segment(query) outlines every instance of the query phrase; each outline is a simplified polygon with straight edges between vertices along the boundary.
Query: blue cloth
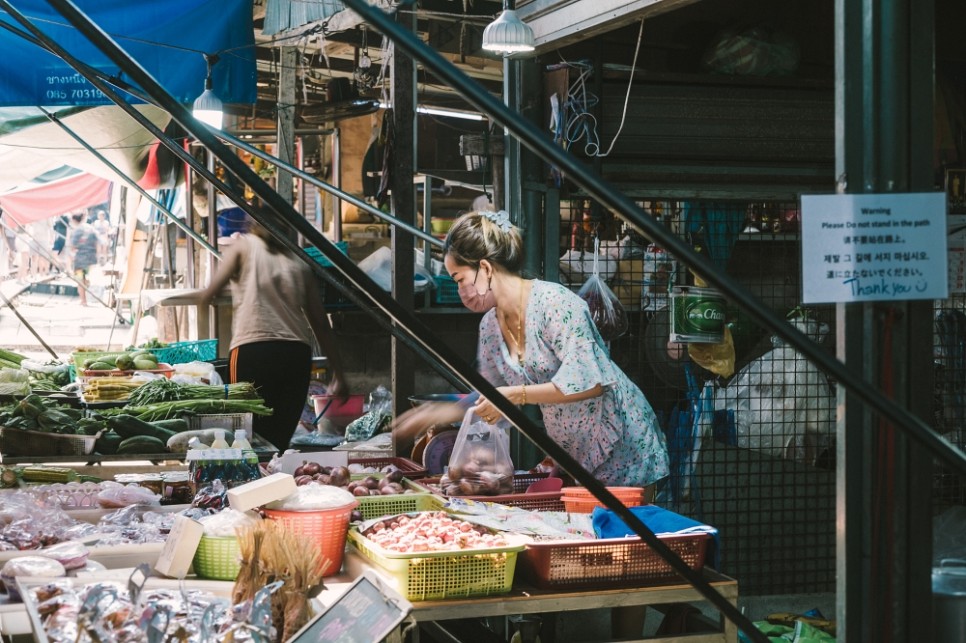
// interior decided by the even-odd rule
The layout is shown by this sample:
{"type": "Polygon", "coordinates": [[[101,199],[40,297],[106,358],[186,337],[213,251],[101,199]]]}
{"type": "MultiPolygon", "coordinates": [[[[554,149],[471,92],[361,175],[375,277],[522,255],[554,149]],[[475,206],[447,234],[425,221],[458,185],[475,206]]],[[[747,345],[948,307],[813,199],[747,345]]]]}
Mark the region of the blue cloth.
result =
{"type": "MultiPolygon", "coordinates": [[[[680,535],[698,533],[707,533],[712,535],[714,545],[710,550],[707,557],[710,564],[714,567],[718,567],[719,549],[719,535],[717,529],[658,506],[649,504],[628,508],[649,529],[657,535],[668,534],[680,535]]],[[[596,506],[592,513],[592,524],[597,538],[619,538],[637,534],[618,516],[611,510],[596,506]]]]}

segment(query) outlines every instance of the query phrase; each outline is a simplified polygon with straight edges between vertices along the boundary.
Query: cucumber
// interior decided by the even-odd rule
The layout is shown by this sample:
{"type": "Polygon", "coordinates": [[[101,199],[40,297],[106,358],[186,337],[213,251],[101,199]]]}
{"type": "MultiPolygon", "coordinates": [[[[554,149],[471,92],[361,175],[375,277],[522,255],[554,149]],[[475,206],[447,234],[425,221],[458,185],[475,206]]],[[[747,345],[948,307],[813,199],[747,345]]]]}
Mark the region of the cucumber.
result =
{"type": "Polygon", "coordinates": [[[154,437],[160,441],[165,442],[178,433],[142,420],[129,414],[117,414],[107,418],[109,425],[123,438],[130,438],[144,436],[154,437]]]}
{"type": "Polygon", "coordinates": [[[150,423],[163,429],[177,433],[189,430],[189,424],[187,420],[180,418],[174,418],[172,419],[151,421],[150,423]]]}
{"type": "Polygon", "coordinates": [[[124,440],[120,435],[113,431],[107,431],[100,436],[95,442],[94,447],[95,451],[103,455],[108,455],[115,454],[120,444],[124,440]]]}
{"type": "Polygon", "coordinates": [[[115,453],[119,454],[153,454],[166,452],[167,448],[164,441],[156,437],[144,435],[126,438],[120,442],[115,453]]]}

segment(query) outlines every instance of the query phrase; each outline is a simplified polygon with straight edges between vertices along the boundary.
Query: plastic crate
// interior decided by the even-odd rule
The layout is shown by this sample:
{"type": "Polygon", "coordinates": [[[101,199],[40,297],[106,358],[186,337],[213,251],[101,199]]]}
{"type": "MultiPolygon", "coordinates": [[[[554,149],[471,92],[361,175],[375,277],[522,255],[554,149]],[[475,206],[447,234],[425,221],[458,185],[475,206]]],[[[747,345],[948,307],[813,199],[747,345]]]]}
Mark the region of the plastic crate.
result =
{"type": "MultiPolygon", "coordinates": [[[[604,504],[583,487],[567,487],[563,492],[562,500],[568,513],[592,513],[595,507],[601,507],[606,508],[604,504]]],[[[621,503],[627,506],[638,506],[644,504],[644,489],[639,487],[606,487],[621,503]]]]}
{"type": "Polygon", "coordinates": [[[38,431],[33,431],[7,427],[0,427],[0,454],[7,456],[42,456],[65,455],[87,455],[93,452],[95,443],[100,436],[100,432],[94,435],[69,435],[38,431]]]}
{"type": "MultiPolygon", "coordinates": [[[[426,468],[407,458],[401,457],[375,457],[371,458],[348,458],[348,465],[355,464],[370,468],[381,469],[385,467],[393,466],[404,474],[405,478],[414,479],[425,477],[427,473],[426,468]]],[[[355,474],[354,472],[353,477],[358,476],[375,475],[375,473],[367,473],[355,474]]]]}
{"type": "Polygon", "coordinates": [[[197,576],[208,579],[227,580],[235,580],[240,569],[240,548],[237,536],[219,537],[203,536],[196,551],[193,561],[194,570],[197,576]]]}
{"type": "Polygon", "coordinates": [[[460,305],[461,303],[456,282],[449,275],[434,275],[435,288],[433,290],[433,303],[436,305],[460,305]]]}
{"type": "Polygon", "coordinates": [[[205,414],[199,414],[187,417],[188,426],[189,430],[199,430],[213,428],[222,428],[229,432],[243,429],[248,432],[248,436],[252,436],[252,427],[253,415],[250,411],[243,413],[205,414]]]}
{"type": "MultiPolygon", "coordinates": [[[[321,296],[323,304],[327,309],[334,310],[357,308],[356,304],[347,297],[337,288],[326,281],[327,280],[321,280],[321,296]]],[[[329,274],[333,275],[337,281],[345,282],[338,270],[333,267],[323,269],[329,274]]]]}
{"type": "Polygon", "coordinates": [[[385,516],[424,511],[442,510],[446,501],[442,498],[427,492],[411,493],[397,494],[382,496],[363,496],[359,498],[359,505],[357,509],[362,515],[363,520],[368,520],[385,516]]]}
{"type": "MultiPolygon", "coordinates": [[[[564,511],[565,507],[562,498],[562,491],[553,491],[524,493],[530,484],[540,479],[546,478],[548,474],[514,474],[513,484],[514,494],[491,495],[453,496],[455,497],[470,500],[495,503],[529,510],[544,511],[564,511]]],[[[428,492],[447,498],[443,493],[439,485],[439,477],[419,479],[414,484],[428,492]]]]}
{"type": "MultiPolygon", "coordinates": [[[[323,267],[330,268],[335,266],[330,260],[325,257],[319,249],[313,246],[309,246],[304,249],[307,254],[323,267]]],[[[333,243],[341,253],[348,256],[348,242],[346,241],[333,242],[333,243]]]]}
{"type": "Polygon", "coordinates": [[[79,371],[83,370],[84,361],[90,359],[95,361],[100,358],[107,356],[115,358],[127,352],[128,351],[110,351],[106,352],[86,351],[82,351],[78,352],[74,352],[71,356],[71,360],[76,370],[79,371]]]}
{"type": "MultiPolygon", "coordinates": [[[[541,589],[587,589],[639,585],[650,583],[656,584],[679,577],[672,567],[646,543],[636,537],[592,540],[531,542],[527,545],[521,561],[521,571],[528,582],[541,589]]],[[[660,540],[674,552],[693,570],[700,570],[704,565],[710,534],[662,535],[660,540]]]]}
{"type": "Polygon", "coordinates": [[[437,600],[460,597],[482,596],[506,593],[511,589],[518,555],[525,547],[524,543],[502,547],[457,551],[409,553],[389,552],[372,542],[353,527],[348,532],[349,542],[367,558],[379,566],[390,578],[396,590],[410,601],[437,600]]]}
{"type": "Polygon", "coordinates": [[[167,364],[182,364],[194,361],[209,361],[217,358],[218,346],[217,338],[171,343],[162,348],[148,349],[157,357],[159,362],[163,362],[167,364]]]}

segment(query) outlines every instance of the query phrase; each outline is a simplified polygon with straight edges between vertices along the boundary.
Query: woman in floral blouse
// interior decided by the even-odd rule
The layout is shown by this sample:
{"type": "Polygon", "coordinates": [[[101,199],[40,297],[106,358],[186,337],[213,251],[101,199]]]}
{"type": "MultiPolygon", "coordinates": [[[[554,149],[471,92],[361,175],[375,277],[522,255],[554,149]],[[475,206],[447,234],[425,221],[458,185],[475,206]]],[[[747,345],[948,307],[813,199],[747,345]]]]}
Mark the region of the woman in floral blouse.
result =
{"type": "MultiPolygon", "coordinates": [[[[539,404],[547,434],[599,480],[609,486],[635,486],[647,488],[646,497],[650,497],[655,483],[670,474],[665,440],[653,411],[643,393],[612,360],[592,320],[586,303],[563,285],[520,277],[523,244],[518,229],[511,225],[505,212],[481,212],[463,214],[451,227],[444,246],[444,265],[458,286],[462,303],[473,311],[484,313],[480,325],[477,361],[481,374],[514,404],[539,404]]],[[[502,418],[498,409],[484,398],[472,396],[462,405],[446,404],[422,405],[398,418],[394,430],[405,440],[430,426],[460,421],[466,404],[472,404],[475,414],[492,423],[502,418]]]]}

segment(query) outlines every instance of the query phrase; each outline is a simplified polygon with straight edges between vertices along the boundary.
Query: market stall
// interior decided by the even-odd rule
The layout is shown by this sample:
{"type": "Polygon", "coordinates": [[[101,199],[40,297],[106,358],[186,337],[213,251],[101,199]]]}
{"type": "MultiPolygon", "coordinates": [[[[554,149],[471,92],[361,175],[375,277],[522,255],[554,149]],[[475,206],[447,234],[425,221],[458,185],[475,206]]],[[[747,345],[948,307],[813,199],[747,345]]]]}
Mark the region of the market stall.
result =
{"type": "MultiPolygon", "coordinates": [[[[488,497],[445,496],[423,467],[405,458],[348,459],[346,452],[310,453],[290,452],[252,475],[250,454],[240,447],[189,451],[183,468],[190,496],[172,499],[186,502],[165,505],[150,479],[157,467],[144,462],[138,476],[101,482],[19,482],[16,488],[3,490],[5,511],[0,526],[0,563],[7,593],[0,595],[0,633],[7,635],[33,634],[38,640],[59,640],[65,617],[40,606],[58,596],[85,596],[95,582],[126,585],[133,568],[146,563],[153,586],[165,587],[163,578],[185,579],[184,589],[210,592],[197,600],[220,606],[239,595],[239,586],[251,581],[251,562],[266,529],[283,532],[303,544],[324,588],[312,601],[311,614],[284,627],[291,634],[336,603],[363,574],[379,579],[389,593],[411,603],[409,640],[417,641],[454,619],[560,613],[574,610],[696,602],[702,599],[699,592],[678,578],[671,567],[637,537],[614,537],[612,518],[604,507],[586,507],[580,490],[552,485],[557,491],[541,491],[536,482],[551,480],[544,472],[515,472],[511,492],[488,497]],[[65,564],[78,568],[62,581],[58,570],[24,571],[15,561],[62,556],[65,564]],[[29,523],[36,522],[39,533],[30,537],[29,523]],[[17,591],[27,596],[24,604],[15,603],[17,591]]],[[[737,603],[737,582],[712,570],[715,530],[654,506],[638,505],[642,518],[669,546],[732,604],[737,603]]],[[[722,619],[718,629],[693,640],[736,641],[735,627],[722,619]]],[[[627,495],[629,505],[642,501],[627,495]]]]}
{"type": "MultiPolygon", "coordinates": [[[[121,591],[134,568],[144,564],[160,603],[171,603],[164,579],[182,579],[212,611],[237,602],[243,587],[271,585],[253,578],[257,570],[290,564],[278,558],[253,563],[266,538],[289,537],[301,544],[311,573],[325,588],[317,595],[312,581],[297,591],[306,600],[297,619],[276,622],[270,640],[286,640],[339,601],[364,575],[408,605],[406,641],[432,640],[452,622],[469,618],[562,614],[574,610],[701,602],[702,593],[682,581],[675,569],[590,494],[545,467],[522,471],[513,466],[501,428],[476,422],[444,452],[421,462],[396,456],[363,457],[346,450],[282,453],[250,431],[252,416],[270,413],[248,383],[222,384],[211,364],[215,339],[167,345],[142,346],[123,351],[77,350],[68,363],[38,363],[8,351],[0,356],[7,404],[0,404],[0,484],[4,510],[0,514],[0,570],[6,593],[0,593],[0,635],[32,635],[38,640],[63,640],[64,632],[77,635],[58,606],[121,591]]],[[[646,503],[643,488],[609,489],[677,555],[734,606],[738,582],[715,572],[716,529],[646,503]]],[[[379,433],[384,411],[374,395],[365,413],[349,425],[356,431],[379,433]]],[[[723,620],[696,641],[735,641],[735,626],[723,620]]],[[[287,592],[280,587],[260,599],[277,605],[287,592]]],[[[243,626],[213,617],[222,634],[243,626]]],[[[193,607],[169,608],[190,614],[193,607]]]]}

